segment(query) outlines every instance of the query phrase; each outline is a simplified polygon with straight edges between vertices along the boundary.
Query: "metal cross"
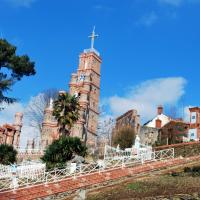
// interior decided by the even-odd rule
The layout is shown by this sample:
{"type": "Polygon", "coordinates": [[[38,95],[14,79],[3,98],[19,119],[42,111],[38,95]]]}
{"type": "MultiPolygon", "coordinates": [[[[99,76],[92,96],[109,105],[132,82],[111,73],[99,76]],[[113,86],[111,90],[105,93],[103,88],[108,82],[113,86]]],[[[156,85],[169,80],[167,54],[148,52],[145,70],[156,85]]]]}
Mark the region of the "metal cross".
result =
{"type": "Polygon", "coordinates": [[[92,32],[92,35],[88,37],[91,38],[91,49],[94,49],[94,42],[95,38],[99,36],[100,35],[95,35],[95,25],[92,32]]]}

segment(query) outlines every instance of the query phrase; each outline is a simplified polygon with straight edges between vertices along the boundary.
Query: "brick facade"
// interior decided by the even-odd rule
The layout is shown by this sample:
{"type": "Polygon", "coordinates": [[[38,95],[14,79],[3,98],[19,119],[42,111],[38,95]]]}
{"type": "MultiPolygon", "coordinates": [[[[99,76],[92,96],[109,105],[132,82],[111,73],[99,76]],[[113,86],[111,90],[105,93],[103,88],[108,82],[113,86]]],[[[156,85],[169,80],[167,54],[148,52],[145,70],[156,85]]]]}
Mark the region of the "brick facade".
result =
{"type": "Polygon", "coordinates": [[[136,134],[138,134],[140,130],[140,117],[137,112],[137,110],[133,110],[135,109],[131,110],[130,110],[117,118],[116,120],[116,124],[114,130],[114,132],[116,132],[125,127],[129,127],[133,128],[136,134]]]}
{"type": "Polygon", "coordinates": [[[80,137],[84,141],[86,141],[87,146],[92,147],[96,147],[96,139],[97,135],[96,135],[98,119],[99,115],[99,107],[100,85],[100,66],[102,61],[98,53],[95,49],[91,49],[83,51],[80,56],[79,65],[77,73],[72,73],[71,80],[69,86],[70,88],[69,93],[72,95],[76,95],[79,97],[80,111],[80,118],[73,128],[72,127],[71,135],[80,137]]]}
{"type": "Polygon", "coordinates": [[[41,140],[40,145],[41,149],[45,149],[48,145],[52,143],[52,141],[59,138],[58,127],[57,122],[52,114],[53,112],[53,110],[52,105],[50,105],[45,109],[44,114],[44,119],[42,125],[41,140]]]}
{"type": "MultiPolygon", "coordinates": [[[[79,98],[80,110],[79,120],[74,125],[71,130],[70,135],[74,137],[76,136],[86,143],[88,147],[92,147],[93,150],[96,146],[97,130],[98,119],[99,115],[99,107],[100,85],[100,66],[102,61],[100,57],[98,52],[94,49],[89,49],[80,54],[80,58],[77,73],[73,73],[71,76],[71,80],[69,84],[69,91],[70,95],[74,95],[79,98]]],[[[53,111],[52,105],[51,105],[45,109],[44,114],[44,120],[42,125],[41,144],[41,148],[44,149],[56,139],[59,138],[57,122],[52,115],[53,111]]],[[[59,92],[65,92],[64,90],[59,92]]]]}

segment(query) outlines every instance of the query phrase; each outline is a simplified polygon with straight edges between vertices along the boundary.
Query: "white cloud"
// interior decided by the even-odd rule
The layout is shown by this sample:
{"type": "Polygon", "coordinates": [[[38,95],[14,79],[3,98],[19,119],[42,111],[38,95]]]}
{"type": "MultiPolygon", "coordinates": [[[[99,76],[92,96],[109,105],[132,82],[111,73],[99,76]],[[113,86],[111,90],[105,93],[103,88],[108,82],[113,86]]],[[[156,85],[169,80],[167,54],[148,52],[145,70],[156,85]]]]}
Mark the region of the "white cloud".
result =
{"type": "Polygon", "coordinates": [[[187,122],[191,121],[190,120],[190,115],[189,108],[193,106],[187,106],[185,107],[184,108],[184,120],[187,122]]]}
{"type": "Polygon", "coordinates": [[[37,0],[3,0],[6,2],[10,4],[11,5],[12,5],[16,7],[29,7],[37,0]]]}
{"type": "Polygon", "coordinates": [[[152,12],[143,16],[138,20],[137,24],[141,24],[146,26],[150,26],[154,24],[158,19],[158,18],[157,14],[153,11],[152,12]]]}
{"type": "Polygon", "coordinates": [[[3,103],[5,104],[1,104],[0,107],[4,108],[4,110],[0,111],[0,125],[7,123],[8,123],[12,124],[14,121],[14,116],[16,112],[23,112],[24,110],[24,106],[20,103],[8,104],[10,105],[3,103]]]}
{"type": "Polygon", "coordinates": [[[118,95],[108,98],[109,106],[112,113],[115,117],[118,116],[131,109],[137,109],[143,120],[144,121],[148,120],[155,116],[156,112],[156,107],[161,104],[164,105],[173,105],[177,103],[183,95],[185,92],[184,87],[186,83],[185,79],[181,77],[171,77],[167,78],[163,78],[150,80],[144,82],[140,84],[135,87],[131,88],[129,92],[124,97],[116,96],[118,95]]]}

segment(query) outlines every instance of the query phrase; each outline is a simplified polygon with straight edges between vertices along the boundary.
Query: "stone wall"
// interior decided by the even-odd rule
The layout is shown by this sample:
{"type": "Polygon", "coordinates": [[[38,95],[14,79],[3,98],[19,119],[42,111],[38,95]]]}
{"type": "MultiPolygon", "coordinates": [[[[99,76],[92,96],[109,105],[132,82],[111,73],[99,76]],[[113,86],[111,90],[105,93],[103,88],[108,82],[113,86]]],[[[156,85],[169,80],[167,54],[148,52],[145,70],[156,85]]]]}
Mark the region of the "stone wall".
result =
{"type": "Polygon", "coordinates": [[[159,136],[158,130],[157,128],[147,127],[148,126],[144,126],[142,127],[141,128],[139,134],[140,139],[142,144],[147,145],[154,145],[155,143],[158,139],[158,134],[159,136]]]}
{"type": "Polygon", "coordinates": [[[181,156],[185,157],[189,157],[197,155],[200,155],[200,142],[190,142],[186,143],[182,143],[170,145],[167,145],[153,148],[156,150],[160,150],[170,148],[174,148],[175,152],[175,157],[181,156]]]}

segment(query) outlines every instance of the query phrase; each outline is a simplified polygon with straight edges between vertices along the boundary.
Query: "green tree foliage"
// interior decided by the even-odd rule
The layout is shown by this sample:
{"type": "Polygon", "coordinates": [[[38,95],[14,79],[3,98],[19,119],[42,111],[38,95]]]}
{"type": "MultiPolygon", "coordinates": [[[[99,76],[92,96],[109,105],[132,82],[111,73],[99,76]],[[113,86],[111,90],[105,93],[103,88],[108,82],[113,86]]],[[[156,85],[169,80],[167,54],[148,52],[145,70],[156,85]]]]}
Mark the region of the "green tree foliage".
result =
{"type": "Polygon", "coordinates": [[[0,147],[0,164],[8,165],[12,163],[16,162],[17,151],[13,148],[14,147],[6,144],[1,144],[0,147]]]}
{"type": "Polygon", "coordinates": [[[74,124],[79,118],[79,111],[80,107],[78,102],[78,98],[74,97],[76,96],[71,96],[70,94],[66,93],[60,93],[57,100],[54,101],[53,114],[53,115],[58,122],[59,128],[60,126],[59,131],[63,136],[70,135],[70,130],[74,124]]]}
{"type": "Polygon", "coordinates": [[[72,159],[73,155],[85,156],[87,152],[87,149],[85,145],[81,142],[80,138],[76,137],[67,137],[63,136],[57,140],[53,141],[53,143],[47,147],[47,148],[44,155],[41,159],[45,162],[48,169],[50,169],[56,167],[62,167],[66,165],[66,162],[72,159]]]}
{"type": "Polygon", "coordinates": [[[11,87],[24,76],[28,76],[36,74],[35,73],[34,65],[35,66],[34,62],[33,61],[32,63],[27,55],[19,56],[16,55],[16,50],[17,48],[9,43],[4,39],[0,39],[0,103],[4,102],[8,103],[12,103],[17,100],[14,98],[4,96],[4,92],[5,93],[9,90],[11,90],[11,87]]]}
{"type": "Polygon", "coordinates": [[[134,139],[135,141],[136,134],[134,129],[130,127],[126,127],[122,128],[118,131],[113,134],[113,140],[112,138],[114,146],[117,146],[119,143],[120,148],[123,149],[132,147],[133,143],[134,145],[134,139]]]}

